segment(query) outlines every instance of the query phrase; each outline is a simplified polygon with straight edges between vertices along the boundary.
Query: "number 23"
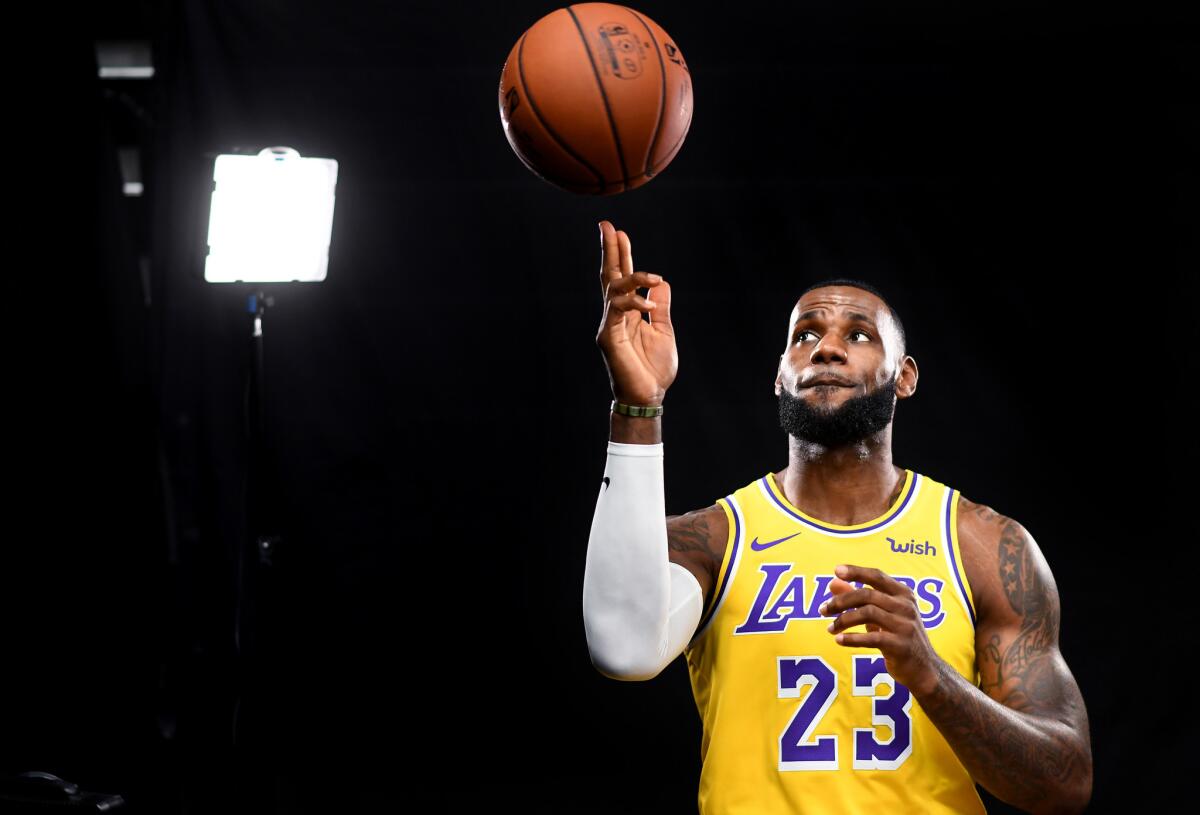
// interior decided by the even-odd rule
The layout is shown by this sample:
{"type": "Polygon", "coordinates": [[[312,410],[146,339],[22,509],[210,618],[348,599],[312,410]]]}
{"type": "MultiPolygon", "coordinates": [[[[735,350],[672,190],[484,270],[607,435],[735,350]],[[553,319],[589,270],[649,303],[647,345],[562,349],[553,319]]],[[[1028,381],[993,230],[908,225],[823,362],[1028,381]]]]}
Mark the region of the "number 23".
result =
{"type": "MultiPolygon", "coordinates": [[[[838,769],[838,739],[835,735],[813,736],[817,725],[837,696],[838,678],[836,671],[820,656],[778,656],[778,698],[798,698],[805,687],[813,687],[779,738],[779,771],[838,769]]],[[[893,736],[887,743],[876,740],[874,727],[854,728],[853,769],[898,769],[912,753],[912,721],[909,713],[912,703],[910,691],[886,673],[886,664],[883,656],[853,655],[852,670],[854,696],[874,696],[871,725],[889,725],[893,736]],[[875,696],[876,678],[882,674],[882,681],[891,687],[892,693],[885,697],[875,696]]]]}

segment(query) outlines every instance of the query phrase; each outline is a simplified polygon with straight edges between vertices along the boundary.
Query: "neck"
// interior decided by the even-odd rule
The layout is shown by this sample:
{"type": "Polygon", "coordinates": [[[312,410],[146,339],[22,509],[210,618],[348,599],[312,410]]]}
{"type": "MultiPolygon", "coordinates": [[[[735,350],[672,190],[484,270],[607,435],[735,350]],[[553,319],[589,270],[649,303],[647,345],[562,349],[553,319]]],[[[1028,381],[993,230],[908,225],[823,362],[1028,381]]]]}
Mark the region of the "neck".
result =
{"type": "Polygon", "coordinates": [[[789,436],[789,464],[776,478],[787,499],[796,507],[812,517],[837,525],[854,525],[881,516],[897,500],[904,483],[904,470],[892,464],[890,426],[874,436],[845,447],[829,448],[789,436]]]}

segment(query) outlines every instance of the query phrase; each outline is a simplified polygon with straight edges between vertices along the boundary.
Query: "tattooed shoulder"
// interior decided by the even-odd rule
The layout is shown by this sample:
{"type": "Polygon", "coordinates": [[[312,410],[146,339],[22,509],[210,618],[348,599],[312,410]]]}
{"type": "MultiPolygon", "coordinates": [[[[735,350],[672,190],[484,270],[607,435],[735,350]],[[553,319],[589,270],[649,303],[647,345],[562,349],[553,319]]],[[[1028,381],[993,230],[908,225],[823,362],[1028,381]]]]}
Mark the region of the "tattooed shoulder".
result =
{"type": "Polygon", "coordinates": [[[995,591],[998,565],[998,537],[1003,534],[1004,518],[986,505],[974,502],[960,494],[958,513],[958,531],[964,569],[978,615],[985,613],[995,591]]]}
{"type": "Polygon", "coordinates": [[[965,567],[974,594],[983,595],[977,600],[981,604],[993,601],[979,613],[988,612],[1001,616],[1057,613],[1058,596],[1057,589],[1051,570],[1032,535],[1017,521],[963,496],[960,500],[958,529],[965,567]]]}
{"type": "Polygon", "coordinates": [[[1058,644],[1061,613],[1059,596],[1054,577],[1035,540],[1021,524],[983,505],[962,499],[959,517],[960,542],[978,613],[976,650],[982,691],[1018,710],[1036,710],[1044,707],[1057,708],[1062,702],[1056,682],[1047,681],[1059,668],[1058,644]]]}

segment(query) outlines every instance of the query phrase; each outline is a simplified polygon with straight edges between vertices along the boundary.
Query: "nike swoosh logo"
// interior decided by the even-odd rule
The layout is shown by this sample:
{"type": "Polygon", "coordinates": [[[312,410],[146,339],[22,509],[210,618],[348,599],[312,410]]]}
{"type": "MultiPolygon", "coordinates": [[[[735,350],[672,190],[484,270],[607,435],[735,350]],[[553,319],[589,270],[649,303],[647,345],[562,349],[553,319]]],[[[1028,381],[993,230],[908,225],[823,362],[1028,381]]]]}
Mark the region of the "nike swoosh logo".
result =
{"type": "Polygon", "coordinates": [[[604,478],[603,476],[603,481],[605,488],[606,491],[608,487],[610,482],[610,477],[606,476],[604,478]]]}
{"type": "Polygon", "coordinates": [[[760,551],[771,547],[802,533],[798,532],[783,538],[761,544],[758,541],[757,537],[752,541],[750,545],[753,550],[760,551]]]}

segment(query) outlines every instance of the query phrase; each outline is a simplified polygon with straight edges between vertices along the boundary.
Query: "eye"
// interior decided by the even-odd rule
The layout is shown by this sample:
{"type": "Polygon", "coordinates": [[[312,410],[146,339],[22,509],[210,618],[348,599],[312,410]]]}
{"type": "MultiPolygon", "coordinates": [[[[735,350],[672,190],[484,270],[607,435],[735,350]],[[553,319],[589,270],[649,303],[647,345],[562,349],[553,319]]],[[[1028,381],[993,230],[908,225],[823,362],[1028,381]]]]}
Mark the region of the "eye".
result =
{"type": "MultiPolygon", "coordinates": [[[[871,336],[861,329],[856,329],[851,332],[851,336],[856,334],[860,334],[866,337],[867,341],[871,341],[871,336]]],[[[800,330],[795,337],[795,342],[801,342],[802,335],[813,333],[808,330],[800,330]]]]}

